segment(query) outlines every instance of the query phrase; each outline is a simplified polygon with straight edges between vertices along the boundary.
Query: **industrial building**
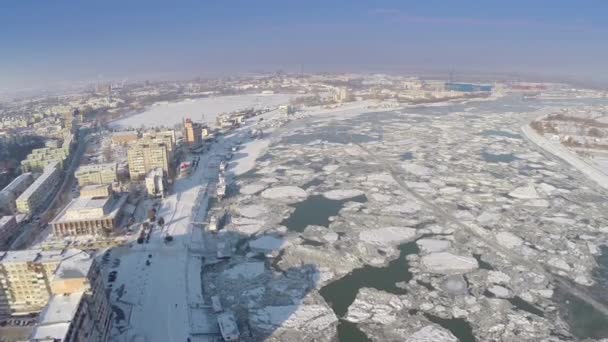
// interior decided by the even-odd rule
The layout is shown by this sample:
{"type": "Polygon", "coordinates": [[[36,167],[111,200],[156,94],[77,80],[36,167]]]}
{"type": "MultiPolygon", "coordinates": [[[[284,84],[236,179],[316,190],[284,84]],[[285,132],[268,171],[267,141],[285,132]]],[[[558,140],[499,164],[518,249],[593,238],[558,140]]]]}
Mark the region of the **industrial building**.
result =
{"type": "Polygon", "coordinates": [[[157,168],[152,170],[146,175],[145,182],[147,192],[149,196],[163,196],[165,187],[165,179],[163,170],[161,168],[157,168]]]}
{"type": "Polygon", "coordinates": [[[88,235],[101,236],[106,236],[114,232],[118,226],[122,213],[122,209],[128,196],[117,196],[113,195],[108,197],[94,197],[92,198],[80,197],[74,199],[49,223],[52,228],[54,236],[58,237],[88,235]]]}
{"type": "Polygon", "coordinates": [[[117,181],[117,163],[106,163],[104,164],[98,164],[84,165],[79,167],[75,172],[75,176],[80,186],[110,184],[117,181]]]}
{"type": "Polygon", "coordinates": [[[17,177],[3,189],[0,192],[0,212],[3,212],[7,214],[14,214],[16,211],[16,199],[33,183],[34,179],[31,173],[24,173],[17,177]]]}
{"type": "Polygon", "coordinates": [[[8,248],[10,238],[17,232],[18,226],[15,216],[9,215],[11,216],[4,216],[0,217],[0,249],[4,250],[8,248]]]}
{"type": "Polygon", "coordinates": [[[40,342],[47,341],[107,341],[111,324],[112,313],[110,304],[104,288],[102,274],[95,260],[85,252],[79,251],[73,255],[62,260],[54,272],[50,280],[50,296],[48,302],[38,317],[38,321],[30,337],[30,341],[40,342]]]}
{"type": "Polygon", "coordinates": [[[493,88],[492,85],[484,85],[468,83],[462,83],[447,82],[445,85],[445,91],[470,92],[491,92],[493,88]]]}
{"type": "Polygon", "coordinates": [[[202,130],[203,128],[201,123],[197,123],[192,121],[191,119],[187,118],[184,122],[184,139],[187,144],[198,144],[202,142],[202,130]]]}
{"type": "Polygon", "coordinates": [[[18,212],[25,214],[31,214],[38,209],[49,197],[52,193],[53,188],[58,184],[61,175],[61,171],[59,162],[55,162],[46,166],[42,174],[16,199],[16,207],[18,212]]]}
{"type": "Polygon", "coordinates": [[[141,143],[143,144],[137,144],[130,147],[127,152],[128,167],[131,180],[137,180],[143,178],[150,171],[156,168],[160,168],[167,173],[169,172],[169,162],[170,158],[166,144],[162,143],[150,144],[141,143]]]}

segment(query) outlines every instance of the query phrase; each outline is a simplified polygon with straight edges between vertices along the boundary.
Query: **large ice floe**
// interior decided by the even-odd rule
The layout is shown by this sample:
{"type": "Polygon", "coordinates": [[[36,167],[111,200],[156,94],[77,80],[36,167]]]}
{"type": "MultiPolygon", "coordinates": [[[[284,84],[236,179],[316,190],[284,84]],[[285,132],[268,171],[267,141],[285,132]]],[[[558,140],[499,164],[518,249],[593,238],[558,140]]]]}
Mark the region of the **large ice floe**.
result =
{"type": "Polygon", "coordinates": [[[479,267],[477,260],[471,257],[457,255],[447,252],[438,252],[422,256],[421,259],[422,264],[425,270],[429,272],[442,274],[465,273],[475,270],[479,267]]]}
{"type": "Polygon", "coordinates": [[[308,195],[305,190],[295,186],[278,186],[280,187],[275,187],[264,190],[261,194],[262,198],[268,199],[279,200],[284,202],[293,203],[301,201],[307,198],[308,195]]]}

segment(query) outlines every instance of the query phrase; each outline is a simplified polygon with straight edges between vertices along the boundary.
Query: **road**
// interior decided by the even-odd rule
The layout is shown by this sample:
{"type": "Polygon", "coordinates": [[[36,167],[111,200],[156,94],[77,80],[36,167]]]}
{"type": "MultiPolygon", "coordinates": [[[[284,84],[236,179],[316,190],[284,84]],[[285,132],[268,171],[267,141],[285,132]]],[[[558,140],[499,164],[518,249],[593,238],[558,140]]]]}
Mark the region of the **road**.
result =
{"type": "Polygon", "coordinates": [[[130,320],[123,334],[115,334],[114,339],[121,341],[131,341],[135,336],[144,337],[146,342],[186,341],[190,334],[191,307],[203,303],[200,271],[202,267],[201,253],[204,249],[201,225],[193,225],[192,222],[206,220],[209,198],[213,193],[209,184],[214,182],[218,175],[218,168],[207,167],[210,161],[227,152],[228,144],[224,139],[220,139],[208,152],[200,156],[200,163],[192,172],[190,176],[179,178],[174,183],[172,192],[163,199],[157,213],[157,217],[164,217],[165,227],[153,229],[149,243],[118,247],[111,251],[112,258],[119,259],[121,264],[116,268],[104,270],[106,274],[111,270],[117,270],[117,278],[114,288],[124,285],[127,293],[119,298],[115,290],[111,295],[111,300],[114,304],[120,301],[131,303],[130,320]],[[168,235],[172,236],[174,241],[167,243],[164,238],[168,235]],[[145,264],[149,259],[150,265],[145,264]]]}
{"type": "Polygon", "coordinates": [[[40,234],[46,225],[52,218],[58,209],[65,205],[64,201],[60,201],[60,197],[71,189],[75,179],[73,174],[79,165],[88,143],[88,135],[86,135],[78,140],[77,146],[70,159],[70,163],[63,173],[63,177],[61,185],[57,187],[51,199],[47,201],[45,206],[38,211],[40,213],[35,213],[32,217],[37,216],[41,218],[39,223],[33,222],[25,225],[18,237],[11,243],[10,250],[23,249],[30,245],[35,239],[38,234],[40,234]]]}

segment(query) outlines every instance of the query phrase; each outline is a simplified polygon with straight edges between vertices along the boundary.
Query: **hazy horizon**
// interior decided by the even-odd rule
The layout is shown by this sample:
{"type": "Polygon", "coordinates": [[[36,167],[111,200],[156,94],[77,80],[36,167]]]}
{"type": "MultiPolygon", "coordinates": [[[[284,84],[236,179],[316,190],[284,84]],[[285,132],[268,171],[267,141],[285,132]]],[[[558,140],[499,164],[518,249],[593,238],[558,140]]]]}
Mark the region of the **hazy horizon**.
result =
{"type": "Polygon", "coordinates": [[[608,25],[601,16],[608,11],[608,3],[588,0],[579,2],[557,1],[512,1],[507,3],[462,1],[456,3],[435,1],[416,2],[380,1],[372,3],[347,1],[292,3],[269,1],[256,3],[243,1],[206,3],[185,0],[176,5],[153,1],[124,3],[116,1],[81,4],[64,1],[48,3],[25,1],[0,4],[0,37],[4,45],[0,57],[0,92],[70,83],[127,79],[189,78],[198,76],[279,70],[298,71],[302,65],[305,72],[414,72],[418,70],[454,70],[456,75],[470,72],[533,75],[592,83],[608,83],[608,76],[596,72],[605,68],[608,58],[608,46],[605,42],[608,25]]]}

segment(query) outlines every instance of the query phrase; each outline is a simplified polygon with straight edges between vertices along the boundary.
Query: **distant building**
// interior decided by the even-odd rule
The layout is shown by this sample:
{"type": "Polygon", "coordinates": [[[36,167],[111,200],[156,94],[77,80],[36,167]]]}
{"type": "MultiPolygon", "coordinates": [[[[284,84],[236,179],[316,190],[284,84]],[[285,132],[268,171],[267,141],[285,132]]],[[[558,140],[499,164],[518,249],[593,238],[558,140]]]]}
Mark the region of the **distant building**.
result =
{"type": "Polygon", "coordinates": [[[112,134],[112,138],[111,139],[113,144],[120,145],[127,145],[134,142],[138,140],[138,133],[134,131],[125,131],[121,132],[116,132],[112,134]]]}
{"type": "Polygon", "coordinates": [[[4,250],[8,248],[10,238],[17,232],[18,226],[15,216],[4,216],[0,217],[0,249],[4,250]]]}
{"type": "Polygon", "coordinates": [[[209,126],[205,125],[204,124],[201,128],[201,134],[203,138],[206,138],[212,135],[212,132],[209,126]]]}
{"type": "Polygon", "coordinates": [[[445,90],[449,91],[466,92],[491,92],[494,86],[490,85],[483,85],[468,83],[459,83],[449,82],[445,84],[445,90]]]}
{"type": "Polygon", "coordinates": [[[50,279],[50,296],[48,302],[38,317],[38,321],[30,337],[30,341],[36,342],[61,341],[67,341],[83,342],[87,341],[104,342],[108,340],[111,325],[112,313],[108,297],[105,291],[103,278],[98,265],[94,259],[83,251],[61,261],[50,279]]]}
{"type": "Polygon", "coordinates": [[[80,186],[93,185],[106,184],[110,184],[117,181],[117,163],[106,163],[104,164],[98,164],[84,165],[79,167],[75,172],[75,176],[80,186]]]}
{"type": "Polygon", "coordinates": [[[49,223],[52,227],[54,236],[58,237],[87,235],[106,236],[114,232],[118,225],[122,214],[122,210],[126,201],[127,196],[109,196],[111,197],[91,198],[79,197],[73,200],[49,223]]]}
{"type": "Polygon", "coordinates": [[[61,148],[43,147],[45,148],[34,149],[25,159],[21,161],[21,167],[24,172],[41,172],[44,168],[46,166],[52,163],[57,162],[59,163],[59,167],[62,168],[69,155],[69,150],[61,148]]]}
{"type": "Polygon", "coordinates": [[[85,186],[80,189],[80,197],[85,198],[101,198],[110,197],[112,194],[112,189],[110,185],[101,184],[103,185],[89,185],[85,186]]]}
{"type": "Polygon", "coordinates": [[[184,139],[187,144],[199,144],[202,140],[202,124],[193,122],[190,118],[184,120],[184,139]]]}
{"type": "Polygon", "coordinates": [[[146,175],[145,182],[146,188],[148,195],[153,196],[164,196],[164,187],[165,179],[163,170],[161,168],[157,168],[152,170],[146,175]]]}
{"type": "Polygon", "coordinates": [[[334,95],[334,100],[338,102],[344,102],[348,100],[349,98],[349,94],[347,88],[343,87],[337,89],[334,95]]]}
{"type": "Polygon", "coordinates": [[[161,131],[157,132],[155,131],[147,132],[143,133],[141,139],[138,140],[137,144],[165,144],[169,155],[169,159],[171,159],[175,149],[176,141],[176,136],[174,130],[167,130],[165,131],[161,131]]]}
{"type": "Polygon", "coordinates": [[[150,171],[156,168],[161,168],[164,172],[169,173],[169,153],[166,144],[163,143],[159,144],[137,144],[129,148],[127,152],[127,157],[129,173],[131,180],[137,180],[143,178],[150,171]]]}
{"type": "Polygon", "coordinates": [[[24,173],[15,178],[10,184],[0,191],[0,212],[4,212],[8,214],[14,214],[16,211],[16,199],[33,183],[34,179],[31,173],[24,173]]]}
{"type": "Polygon", "coordinates": [[[45,167],[43,173],[19,196],[16,200],[16,207],[18,212],[25,214],[31,214],[40,208],[40,207],[50,196],[54,187],[58,184],[61,176],[61,171],[59,162],[49,164],[45,167]]]}

